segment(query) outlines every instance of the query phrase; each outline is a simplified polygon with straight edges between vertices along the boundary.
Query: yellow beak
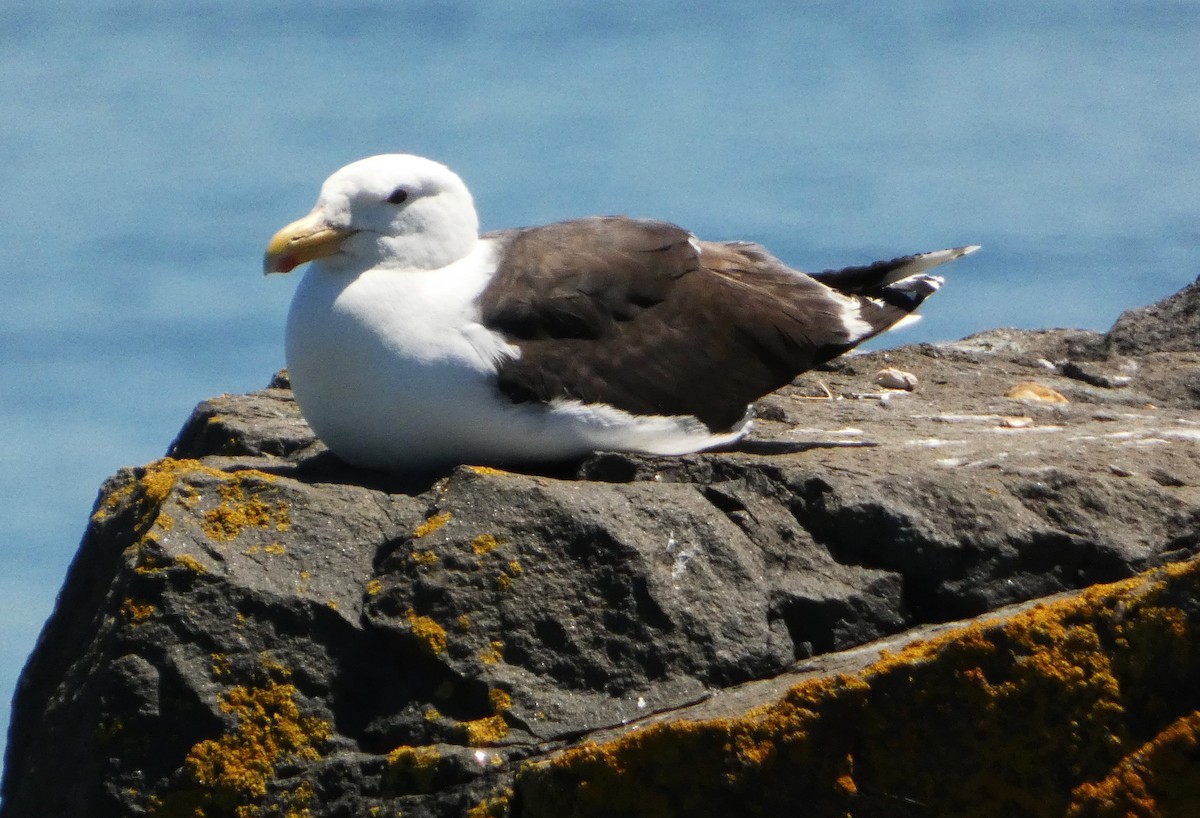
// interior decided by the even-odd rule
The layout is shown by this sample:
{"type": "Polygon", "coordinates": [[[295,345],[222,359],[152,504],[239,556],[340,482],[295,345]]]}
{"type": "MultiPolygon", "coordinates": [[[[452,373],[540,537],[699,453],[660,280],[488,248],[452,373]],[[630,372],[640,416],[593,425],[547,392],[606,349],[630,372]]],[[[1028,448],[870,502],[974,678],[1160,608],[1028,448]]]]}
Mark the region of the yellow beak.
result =
{"type": "Polygon", "coordinates": [[[272,237],[264,254],[263,265],[264,274],[287,273],[306,262],[331,256],[339,252],[342,242],[355,231],[331,227],[314,214],[310,214],[285,226],[272,237]]]}

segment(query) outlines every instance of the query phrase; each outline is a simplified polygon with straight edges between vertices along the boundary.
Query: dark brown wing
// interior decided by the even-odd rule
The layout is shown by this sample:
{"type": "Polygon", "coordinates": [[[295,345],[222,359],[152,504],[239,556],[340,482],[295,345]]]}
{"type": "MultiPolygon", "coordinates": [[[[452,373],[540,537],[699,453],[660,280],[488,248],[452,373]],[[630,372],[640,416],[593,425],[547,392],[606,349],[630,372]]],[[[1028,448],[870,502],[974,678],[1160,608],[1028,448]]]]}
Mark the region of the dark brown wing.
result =
{"type": "Polygon", "coordinates": [[[510,337],[522,354],[500,365],[499,388],[514,401],[549,401],[559,397],[606,404],[637,414],[694,415],[715,431],[728,429],[743,417],[748,403],[791,381],[797,374],[844,351],[902,317],[906,311],[838,293],[811,278],[788,268],[757,245],[700,243],[679,227],[661,222],[607,216],[506,233],[496,239],[507,244],[497,274],[478,300],[484,324],[510,337]],[[870,323],[856,325],[846,320],[850,316],[870,323]]]}

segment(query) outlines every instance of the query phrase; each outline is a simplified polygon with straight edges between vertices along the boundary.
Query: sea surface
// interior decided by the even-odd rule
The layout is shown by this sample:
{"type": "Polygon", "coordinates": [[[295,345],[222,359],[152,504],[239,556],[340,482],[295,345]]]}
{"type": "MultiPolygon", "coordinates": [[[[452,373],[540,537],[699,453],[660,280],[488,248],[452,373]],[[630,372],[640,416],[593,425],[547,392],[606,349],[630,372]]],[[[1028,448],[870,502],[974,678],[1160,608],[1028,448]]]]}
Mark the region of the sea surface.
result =
{"type": "Polygon", "coordinates": [[[1161,299],[1198,277],[1200,258],[1200,4],[1165,0],[1046,0],[971,4],[942,0],[867,5],[838,2],[464,2],[161,0],[6,0],[0,7],[0,551],[0,700],[7,702],[59,588],[102,480],[119,468],[160,457],[195,403],[213,394],[259,389],[282,364],[282,327],[295,279],[260,275],[264,243],[277,228],[308,211],[323,178],[344,163],[379,152],[418,152],[452,165],[471,186],[487,230],[609,212],[666,218],[710,239],[753,239],[800,268],[819,269],[974,242],[984,250],[946,269],[947,286],[925,307],[926,320],[887,343],[952,339],[995,326],[1108,328],[1122,310],[1161,299]]]}

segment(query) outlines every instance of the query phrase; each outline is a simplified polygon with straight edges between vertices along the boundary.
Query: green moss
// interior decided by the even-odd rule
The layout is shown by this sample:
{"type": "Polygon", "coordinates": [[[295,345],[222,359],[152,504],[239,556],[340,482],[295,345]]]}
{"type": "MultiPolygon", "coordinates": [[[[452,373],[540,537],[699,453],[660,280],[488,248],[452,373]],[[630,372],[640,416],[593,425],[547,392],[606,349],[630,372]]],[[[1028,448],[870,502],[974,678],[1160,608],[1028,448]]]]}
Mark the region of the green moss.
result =
{"type": "MultiPolygon", "coordinates": [[[[1200,562],[1189,562],[1038,607],[1004,620],[972,625],[883,657],[857,674],[807,680],[790,689],[779,701],[736,718],[652,723],[605,744],[586,743],[523,769],[518,778],[524,816],[847,815],[1061,816],[1087,798],[1113,804],[1128,791],[1130,803],[1150,803],[1162,814],[1200,814],[1200,797],[1195,786],[1181,785],[1178,770],[1190,762],[1189,780],[1197,780],[1194,721],[1180,720],[1180,708],[1200,697],[1200,644],[1179,600],[1200,595],[1200,562]],[[1142,785],[1150,800],[1127,783],[1155,781],[1163,796],[1142,785]],[[1139,751],[1149,739],[1163,749],[1158,755],[1139,751]],[[1135,773],[1128,758],[1153,768],[1135,773]]],[[[1125,814],[1120,810],[1079,815],[1125,814]]]]}

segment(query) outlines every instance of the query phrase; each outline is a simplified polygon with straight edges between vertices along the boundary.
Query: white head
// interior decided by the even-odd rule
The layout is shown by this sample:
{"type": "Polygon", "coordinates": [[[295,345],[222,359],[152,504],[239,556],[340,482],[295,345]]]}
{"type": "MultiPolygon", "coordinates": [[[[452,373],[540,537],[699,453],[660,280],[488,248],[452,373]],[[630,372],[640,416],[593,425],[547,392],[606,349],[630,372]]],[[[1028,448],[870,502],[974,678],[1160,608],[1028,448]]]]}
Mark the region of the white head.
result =
{"type": "Polygon", "coordinates": [[[285,273],[306,262],[321,258],[326,269],[358,271],[378,266],[427,270],[440,268],[469,255],[478,240],[478,220],[471,195],[460,178],[445,166],[421,157],[404,154],[384,154],[360,160],[338,170],[326,180],[311,214],[284,227],[271,239],[264,257],[264,273],[285,273]]]}

